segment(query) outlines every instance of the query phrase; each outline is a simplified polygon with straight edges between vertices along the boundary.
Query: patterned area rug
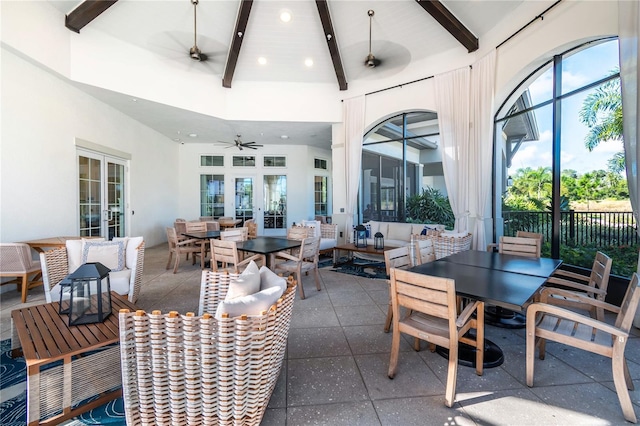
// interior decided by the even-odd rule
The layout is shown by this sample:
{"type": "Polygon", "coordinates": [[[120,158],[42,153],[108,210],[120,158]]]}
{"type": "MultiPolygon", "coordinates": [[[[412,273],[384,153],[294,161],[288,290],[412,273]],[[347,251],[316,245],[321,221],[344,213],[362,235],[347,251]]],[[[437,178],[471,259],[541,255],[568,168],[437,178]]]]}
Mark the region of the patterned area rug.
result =
{"type": "MultiPolygon", "coordinates": [[[[7,339],[0,342],[0,425],[7,426],[26,426],[26,365],[23,357],[11,358],[11,341],[7,339]]],[[[68,424],[76,426],[89,425],[126,425],[123,400],[119,398],[104,405],[89,411],[75,418],[68,424]]]]}
{"type": "Polygon", "coordinates": [[[382,279],[388,279],[386,272],[385,262],[374,262],[358,258],[354,258],[343,263],[339,263],[335,268],[334,266],[333,271],[353,275],[369,278],[382,279]]]}

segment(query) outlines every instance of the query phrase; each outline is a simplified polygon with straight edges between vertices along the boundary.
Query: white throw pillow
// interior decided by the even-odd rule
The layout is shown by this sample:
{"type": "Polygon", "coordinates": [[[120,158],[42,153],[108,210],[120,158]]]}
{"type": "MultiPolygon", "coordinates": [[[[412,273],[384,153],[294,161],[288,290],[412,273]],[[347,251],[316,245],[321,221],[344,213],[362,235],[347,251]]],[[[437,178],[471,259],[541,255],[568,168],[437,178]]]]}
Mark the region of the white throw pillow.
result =
{"type": "Polygon", "coordinates": [[[83,264],[82,259],[83,245],[85,241],[93,241],[95,242],[104,241],[104,238],[85,239],[83,237],[82,239],[66,240],[65,244],[67,252],[68,266],[68,273],[73,273],[83,264]]]}
{"type": "Polygon", "coordinates": [[[251,261],[244,271],[239,275],[237,279],[230,282],[228,291],[224,301],[226,301],[253,294],[261,290],[261,278],[260,271],[257,265],[254,261],[251,261]]]}
{"type": "Polygon", "coordinates": [[[112,241],[125,241],[125,266],[129,269],[133,269],[136,264],[137,260],[137,249],[143,241],[143,237],[142,236],[138,237],[114,237],[112,241]]]}
{"type": "Polygon", "coordinates": [[[273,304],[275,304],[282,294],[282,290],[276,286],[252,294],[220,302],[215,315],[215,319],[221,319],[223,314],[227,313],[231,317],[237,317],[245,314],[249,316],[254,315],[259,315],[263,312],[268,310],[273,304]]]}
{"type": "Polygon", "coordinates": [[[280,288],[282,292],[280,295],[286,291],[287,283],[285,278],[278,275],[265,266],[262,266],[259,271],[260,273],[260,290],[263,290],[271,288],[276,287],[280,288]]]}
{"type": "Polygon", "coordinates": [[[112,271],[119,271],[123,269],[125,265],[125,246],[123,241],[114,241],[96,242],[89,240],[83,241],[82,259],[82,263],[99,262],[108,268],[112,271]]]}

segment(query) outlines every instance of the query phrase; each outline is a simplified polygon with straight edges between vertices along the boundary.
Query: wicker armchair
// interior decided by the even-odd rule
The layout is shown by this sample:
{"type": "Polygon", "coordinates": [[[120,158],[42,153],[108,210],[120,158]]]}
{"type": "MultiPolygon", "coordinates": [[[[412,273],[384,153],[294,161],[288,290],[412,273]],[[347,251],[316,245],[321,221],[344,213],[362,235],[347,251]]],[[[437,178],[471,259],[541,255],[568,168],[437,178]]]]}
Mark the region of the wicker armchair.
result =
{"type": "Polygon", "coordinates": [[[442,258],[461,251],[471,250],[472,234],[468,233],[455,234],[431,230],[428,230],[425,235],[413,235],[414,240],[428,239],[432,240],[436,259],[442,258]]]}
{"type": "Polygon", "coordinates": [[[282,297],[265,312],[255,315],[216,319],[213,315],[217,306],[225,297],[230,283],[238,275],[203,271],[199,317],[192,314],[180,315],[175,312],[163,314],[157,311],[147,315],[144,311],[120,313],[121,358],[124,406],[127,424],[216,425],[259,425],[277,381],[285,352],[296,286],[295,280],[290,279],[282,297]]]}
{"type": "MultiPolygon", "coordinates": [[[[113,272],[109,274],[117,274],[118,278],[112,275],[112,289],[122,295],[127,295],[128,300],[134,304],[137,300],[142,284],[145,244],[141,237],[129,238],[125,255],[126,261],[126,267],[123,271],[113,272]],[[123,276],[128,278],[128,285],[126,290],[118,291],[114,286],[114,278],[121,280],[123,276]],[[138,245],[138,240],[141,241],[138,245]]],[[[60,290],[60,283],[69,273],[74,272],[74,260],[69,260],[69,251],[66,247],[47,251],[40,253],[40,262],[42,269],[42,276],[44,285],[46,301],[50,303],[59,300],[60,290]]],[[[81,261],[76,258],[75,262],[81,261]]]]}
{"type": "Polygon", "coordinates": [[[21,298],[23,304],[27,299],[28,290],[32,288],[43,284],[41,277],[41,271],[40,262],[33,260],[31,256],[31,249],[27,244],[21,243],[2,243],[0,246],[0,277],[14,277],[14,279],[1,283],[0,285],[9,284],[16,284],[18,289],[21,293],[21,298]]]}

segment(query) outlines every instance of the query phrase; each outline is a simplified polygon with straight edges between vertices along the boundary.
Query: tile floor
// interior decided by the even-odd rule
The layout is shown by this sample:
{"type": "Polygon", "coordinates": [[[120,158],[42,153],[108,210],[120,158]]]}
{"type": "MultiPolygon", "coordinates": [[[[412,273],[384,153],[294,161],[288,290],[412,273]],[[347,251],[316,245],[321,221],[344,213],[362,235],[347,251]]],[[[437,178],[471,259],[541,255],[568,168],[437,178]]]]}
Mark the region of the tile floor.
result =
{"type": "MultiPolygon", "coordinates": [[[[303,278],[307,299],[295,301],[287,354],[279,380],[263,420],[262,425],[523,425],[626,425],[614,390],[609,360],[601,357],[553,343],[549,343],[545,361],[536,360],[535,388],[528,388],[525,383],[525,342],[523,330],[510,330],[486,326],[487,337],[500,346],[506,355],[504,364],[496,368],[486,369],[483,376],[476,376],[473,368],[463,367],[458,368],[456,403],[452,409],[444,406],[444,385],[448,365],[442,357],[425,349],[413,352],[408,340],[403,340],[397,375],[393,381],[387,377],[391,336],[382,331],[388,299],[387,281],[361,278],[334,272],[328,267],[321,270],[322,291],[317,292],[311,276],[303,278]]],[[[200,276],[200,269],[183,260],[177,275],[165,270],[168,253],[165,245],[147,248],[145,255],[144,282],[138,304],[143,309],[176,310],[180,312],[197,311],[200,276]]],[[[634,335],[627,346],[627,358],[636,389],[631,394],[636,407],[636,415],[640,416],[640,331],[634,328],[634,335]]],[[[14,290],[2,294],[0,310],[0,338],[10,338],[10,310],[20,305],[19,295],[14,290]]],[[[43,303],[43,289],[31,289],[27,303],[43,303]]]]}

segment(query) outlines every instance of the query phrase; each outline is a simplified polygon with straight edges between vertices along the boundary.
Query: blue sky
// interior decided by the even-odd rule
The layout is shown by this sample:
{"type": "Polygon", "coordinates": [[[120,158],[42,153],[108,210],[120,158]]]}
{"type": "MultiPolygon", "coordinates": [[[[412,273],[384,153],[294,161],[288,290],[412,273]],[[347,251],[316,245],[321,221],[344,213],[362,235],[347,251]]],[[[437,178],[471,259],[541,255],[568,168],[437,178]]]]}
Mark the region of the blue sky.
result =
{"type": "MultiPolygon", "coordinates": [[[[584,140],[589,129],[578,120],[578,112],[584,100],[593,90],[580,93],[564,100],[562,107],[562,169],[572,169],[581,173],[601,169],[606,170],[608,160],[617,152],[622,150],[622,143],[617,141],[609,141],[601,143],[590,153],[584,146],[584,140]]],[[[618,50],[617,39],[582,50],[563,59],[563,94],[607,76],[618,64],[618,50]]],[[[512,164],[513,170],[525,167],[551,167],[552,109],[550,105],[535,111],[540,136],[539,140],[524,143],[514,158],[512,164]]],[[[550,67],[528,87],[534,105],[550,99],[552,95],[552,75],[550,67]]]]}

